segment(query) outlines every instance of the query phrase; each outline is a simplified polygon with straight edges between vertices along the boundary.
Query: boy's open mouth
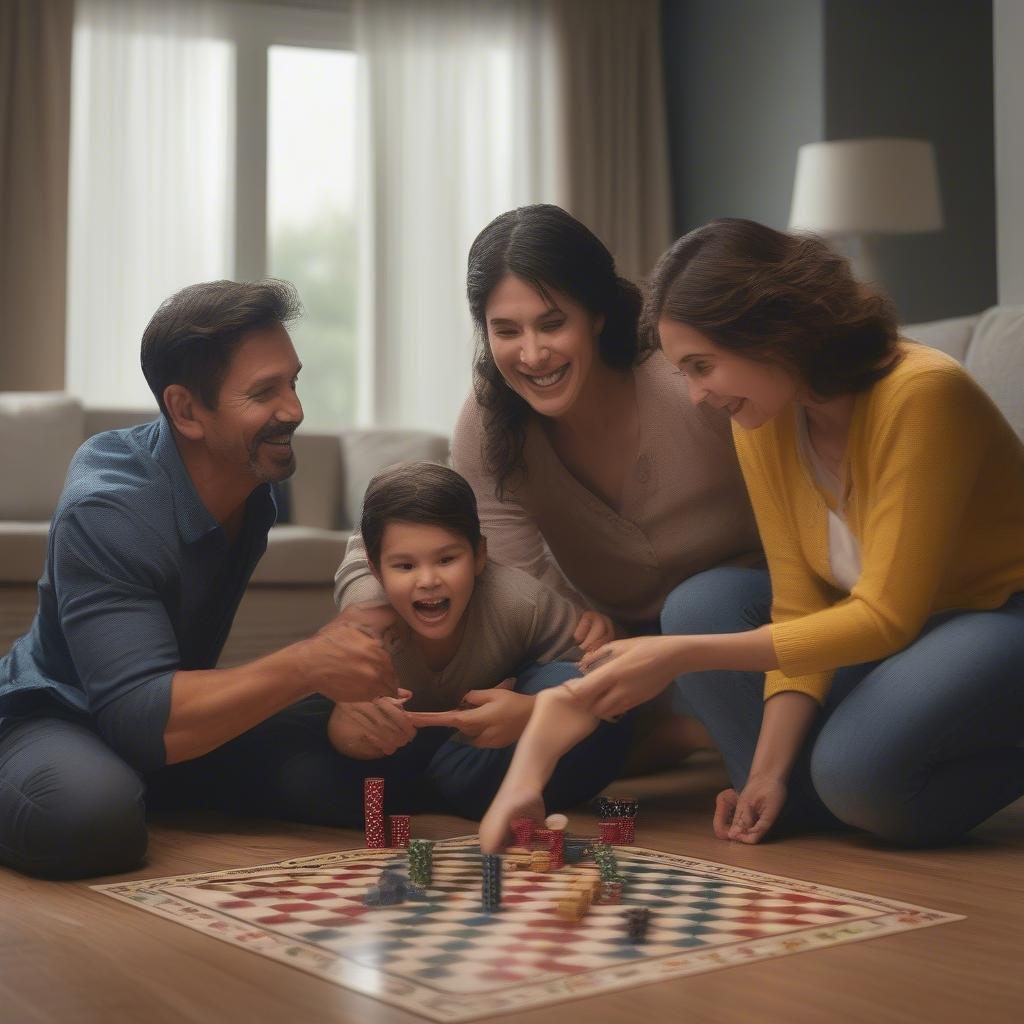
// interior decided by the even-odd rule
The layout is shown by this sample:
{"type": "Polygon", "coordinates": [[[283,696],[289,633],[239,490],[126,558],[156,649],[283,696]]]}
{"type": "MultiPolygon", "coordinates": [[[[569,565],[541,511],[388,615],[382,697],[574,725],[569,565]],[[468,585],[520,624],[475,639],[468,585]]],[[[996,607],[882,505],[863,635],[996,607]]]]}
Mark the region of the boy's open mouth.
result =
{"type": "Polygon", "coordinates": [[[413,602],[413,609],[420,618],[428,622],[437,622],[442,620],[447,614],[450,607],[450,599],[445,597],[431,600],[421,600],[413,602]]]}

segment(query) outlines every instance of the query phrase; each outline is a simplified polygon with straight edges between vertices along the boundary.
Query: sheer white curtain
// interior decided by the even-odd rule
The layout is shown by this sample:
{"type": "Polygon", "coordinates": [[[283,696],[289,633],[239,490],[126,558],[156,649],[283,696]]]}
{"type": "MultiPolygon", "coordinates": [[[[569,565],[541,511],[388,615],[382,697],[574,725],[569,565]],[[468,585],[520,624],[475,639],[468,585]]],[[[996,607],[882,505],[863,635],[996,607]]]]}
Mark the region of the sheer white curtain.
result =
{"type": "Polygon", "coordinates": [[[67,388],[93,405],[148,406],[154,402],[139,368],[139,345],[144,326],[161,301],[186,283],[232,276],[234,261],[234,49],[221,30],[217,5],[187,0],[132,0],[78,0],[73,40],[67,331],[67,388]]]}
{"type": "Polygon", "coordinates": [[[449,431],[471,384],[472,329],[464,293],[466,258],[472,239],[492,217],[515,206],[538,201],[559,202],[556,90],[556,62],[548,6],[543,0],[505,0],[502,4],[472,0],[363,0],[355,5],[356,49],[360,59],[362,106],[362,339],[359,421],[449,431]]]}

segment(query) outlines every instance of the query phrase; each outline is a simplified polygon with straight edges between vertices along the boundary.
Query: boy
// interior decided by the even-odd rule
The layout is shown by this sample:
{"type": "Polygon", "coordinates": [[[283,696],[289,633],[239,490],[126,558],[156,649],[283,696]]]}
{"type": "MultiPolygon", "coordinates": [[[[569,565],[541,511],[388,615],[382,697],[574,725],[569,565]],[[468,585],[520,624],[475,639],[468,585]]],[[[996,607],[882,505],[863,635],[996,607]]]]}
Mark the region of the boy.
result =
{"type": "MultiPolygon", "coordinates": [[[[532,709],[534,694],[578,675],[575,665],[562,660],[575,649],[580,615],[564,597],[520,570],[488,562],[472,488],[458,473],[439,465],[421,462],[395,465],[371,480],[364,501],[360,538],[353,538],[343,569],[360,565],[359,548],[365,545],[365,563],[381,588],[377,601],[386,601],[399,621],[392,656],[403,695],[355,704],[337,704],[327,730],[336,750],[351,757],[377,758],[418,740],[417,729],[428,726],[455,727],[460,737],[439,735],[425,774],[456,812],[477,818],[496,789],[532,709]]],[[[557,773],[548,791],[554,805],[567,806],[590,797],[610,781],[625,755],[628,727],[608,725],[594,734],[593,743],[557,773]]],[[[389,616],[381,609],[368,609],[368,622],[381,633],[389,616]]],[[[605,639],[586,637],[586,647],[598,646],[605,639]]],[[[358,601],[369,596],[361,585],[358,601]]]]}

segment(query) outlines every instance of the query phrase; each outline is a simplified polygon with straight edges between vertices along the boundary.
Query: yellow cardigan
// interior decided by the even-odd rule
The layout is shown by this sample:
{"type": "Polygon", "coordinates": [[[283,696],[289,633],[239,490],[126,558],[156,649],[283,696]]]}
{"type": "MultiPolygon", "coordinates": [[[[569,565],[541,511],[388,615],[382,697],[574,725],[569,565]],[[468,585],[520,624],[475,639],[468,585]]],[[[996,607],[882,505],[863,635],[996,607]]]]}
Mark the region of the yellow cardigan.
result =
{"type": "Polygon", "coordinates": [[[856,400],[841,477],[848,485],[846,520],[861,549],[862,574],[849,595],[838,589],[830,570],[826,501],[801,450],[793,406],[754,431],[732,424],[735,443],[767,557],[773,591],[771,637],[780,668],[766,674],[765,699],[785,689],[804,692],[823,703],[835,668],[885,658],[915,640],[929,616],[948,609],[993,609],[1024,588],[1024,446],[985,392],[954,359],[926,346],[901,340],[899,365],[856,400]]]}

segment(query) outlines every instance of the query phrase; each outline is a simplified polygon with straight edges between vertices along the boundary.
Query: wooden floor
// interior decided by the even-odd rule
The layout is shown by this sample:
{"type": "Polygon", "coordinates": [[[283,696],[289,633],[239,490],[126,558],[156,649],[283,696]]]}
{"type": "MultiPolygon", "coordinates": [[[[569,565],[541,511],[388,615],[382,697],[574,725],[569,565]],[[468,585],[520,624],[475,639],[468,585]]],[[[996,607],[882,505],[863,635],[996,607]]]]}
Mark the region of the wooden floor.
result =
{"type": "MultiPolygon", "coordinates": [[[[896,851],[852,835],[815,836],[750,847],[716,841],[709,833],[710,799],[724,781],[718,761],[707,754],[679,772],[619,784],[611,790],[643,797],[638,844],[880,895],[967,916],[965,921],[667,982],[492,1020],[509,1024],[565,1024],[569,1018],[595,1024],[643,1021],[815,1024],[838,1022],[957,1022],[989,1024],[1024,1020],[1024,800],[1003,812],[954,849],[925,852],[896,851]]],[[[276,1022],[413,1024],[421,1019],[96,894],[84,883],[41,882],[0,870],[0,1020],[4,1024],[102,1022],[276,1022]]],[[[130,877],[150,877],[247,865],[363,845],[358,833],[261,821],[184,818],[154,822],[148,863],[130,877]]],[[[428,815],[414,821],[415,834],[438,838],[468,833],[472,828],[459,819],[428,815]]]]}

